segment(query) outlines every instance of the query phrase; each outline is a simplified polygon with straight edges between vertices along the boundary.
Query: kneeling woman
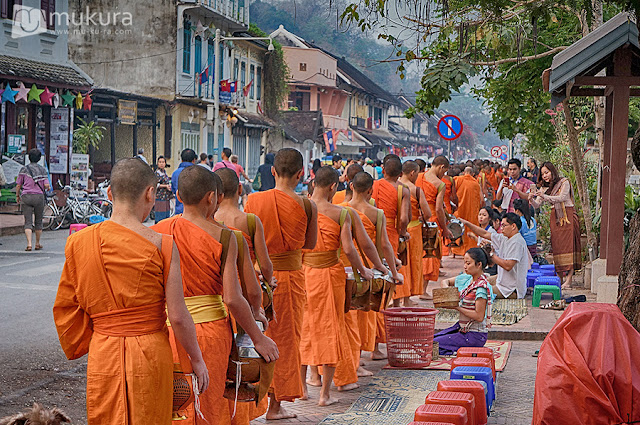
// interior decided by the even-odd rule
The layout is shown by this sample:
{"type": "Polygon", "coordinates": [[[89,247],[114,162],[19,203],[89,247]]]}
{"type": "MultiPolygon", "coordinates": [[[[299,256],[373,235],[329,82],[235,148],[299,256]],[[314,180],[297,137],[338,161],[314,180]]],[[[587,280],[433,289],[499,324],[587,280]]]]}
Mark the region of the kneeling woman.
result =
{"type": "Polygon", "coordinates": [[[460,293],[460,303],[455,309],[459,311],[460,315],[459,321],[455,325],[440,332],[434,336],[434,342],[439,342],[439,355],[453,355],[461,347],[482,347],[486,343],[491,315],[491,309],[493,293],[490,286],[482,271],[487,266],[488,259],[484,250],[480,248],[470,248],[464,256],[464,273],[454,278],[447,279],[442,282],[443,287],[453,286],[457,287],[460,293]]]}

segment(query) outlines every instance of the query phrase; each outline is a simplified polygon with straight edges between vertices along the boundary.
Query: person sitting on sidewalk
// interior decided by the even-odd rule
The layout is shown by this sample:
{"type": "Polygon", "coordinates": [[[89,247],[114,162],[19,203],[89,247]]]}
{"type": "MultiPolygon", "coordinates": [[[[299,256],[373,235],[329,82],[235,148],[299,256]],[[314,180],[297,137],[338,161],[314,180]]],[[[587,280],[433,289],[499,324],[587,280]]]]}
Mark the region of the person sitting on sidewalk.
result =
{"type": "Polygon", "coordinates": [[[478,236],[490,240],[495,248],[490,255],[490,260],[498,266],[498,273],[496,277],[491,276],[490,281],[497,298],[524,298],[527,290],[526,283],[526,273],[532,263],[532,259],[525,241],[519,231],[522,224],[520,217],[513,213],[507,213],[502,220],[502,233],[492,233],[461,218],[461,220],[467,228],[478,236]],[[500,257],[495,253],[500,252],[500,257]]]}
{"type": "Polygon", "coordinates": [[[456,286],[460,293],[460,303],[455,309],[459,311],[460,315],[459,321],[453,326],[437,333],[434,337],[434,342],[439,342],[439,355],[454,355],[460,347],[482,347],[486,343],[491,315],[491,307],[494,296],[490,285],[485,276],[483,271],[487,264],[488,258],[484,250],[476,247],[468,250],[464,256],[464,273],[454,278],[447,279],[441,282],[442,287],[456,286]]]}

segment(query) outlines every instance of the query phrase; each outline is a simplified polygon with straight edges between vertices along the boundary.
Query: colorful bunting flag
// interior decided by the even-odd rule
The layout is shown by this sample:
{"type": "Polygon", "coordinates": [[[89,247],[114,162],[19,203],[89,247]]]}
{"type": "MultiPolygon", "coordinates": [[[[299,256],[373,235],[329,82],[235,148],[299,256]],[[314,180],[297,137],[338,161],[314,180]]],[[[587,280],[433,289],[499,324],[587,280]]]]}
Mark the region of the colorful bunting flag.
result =
{"type": "Polygon", "coordinates": [[[79,91],[76,97],[75,102],[76,109],[82,109],[83,103],[83,98],[80,92],[79,91]]]}
{"type": "Polygon", "coordinates": [[[40,96],[40,100],[41,104],[46,105],[52,105],[52,100],[56,93],[49,91],[48,87],[45,87],[44,91],[43,92],[40,96]]]}
{"type": "Polygon", "coordinates": [[[208,72],[209,66],[207,66],[202,72],[200,75],[200,84],[203,84],[207,82],[209,77],[209,73],[208,72]]]}
{"type": "Polygon", "coordinates": [[[26,101],[30,102],[32,100],[37,101],[35,102],[41,103],[40,97],[41,95],[44,91],[43,89],[38,89],[36,85],[37,84],[32,84],[32,85],[28,93],[28,100],[26,101]]]}
{"type": "Polygon", "coordinates": [[[73,107],[73,104],[76,98],[68,89],[66,93],[60,96],[63,101],[63,105],[61,106],[69,106],[73,107]]]}
{"type": "Polygon", "coordinates": [[[237,90],[237,81],[232,81],[234,82],[230,82],[230,92],[235,93],[237,90]]]}
{"type": "Polygon", "coordinates": [[[17,94],[14,101],[18,101],[22,100],[26,102],[28,102],[27,97],[29,94],[30,90],[25,87],[23,82],[19,82],[17,90],[17,94]]]}
{"type": "Polygon", "coordinates": [[[6,101],[8,101],[14,104],[15,104],[15,97],[18,92],[18,91],[12,89],[9,84],[7,84],[1,98],[0,99],[0,103],[6,101]]]}
{"type": "Polygon", "coordinates": [[[84,98],[82,103],[84,111],[85,110],[91,110],[92,106],[92,102],[91,95],[89,94],[87,94],[84,98]]]}
{"type": "Polygon", "coordinates": [[[247,97],[249,93],[250,88],[253,83],[253,78],[243,89],[243,93],[244,97],[247,97]]]}
{"type": "Polygon", "coordinates": [[[220,82],[220,91],[225,92],[230,92],[230,85],[229,80],[223,80],[221,81],[220,82]]]}

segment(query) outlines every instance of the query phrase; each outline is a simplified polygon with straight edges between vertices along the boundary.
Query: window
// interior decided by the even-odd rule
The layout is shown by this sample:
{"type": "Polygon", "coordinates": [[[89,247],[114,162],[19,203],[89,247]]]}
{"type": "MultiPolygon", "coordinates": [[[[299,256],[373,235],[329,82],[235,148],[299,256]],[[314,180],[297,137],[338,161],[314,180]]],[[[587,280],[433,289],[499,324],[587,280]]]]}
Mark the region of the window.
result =
{"type": "Polygon", "coordinates": [[[234,64],[233,79],[234,81],[238,81],[239,67],[239,61],[236,57],[234,60],[234,64]]]}
{"type": "Polygon", "coordinates": [[[209,75],[212,76],[215,70],[214,68],[215,60],[215,46],[214,41],[210,39],[207,44],[207,55],[208,59],[207,61],[209,68],[209,75]]]}
{"type": "Polygon", "coordinates": [[[18,5],[21,4],[21,0],[0,0],[0,18],[8,19],[13,20],[14,18],[14,5],[18,5]]]}
{"type": "Polygon", "coordinates": [[[244,90],[244,88],[246,84],[246,64],[243,60],[241,63],[240,74],[240,88],[244,90]]]}
{"type": "Polygon", "coordinates": [[[250,67],[250,93],[249,95],[251,99],[255,99],[255,65],[251,64],[250,67]]]}
{"type": "Polygon", "coordinates": [[[183,39],[183,59],[182,57],[183,64],[182,68],[183,72],[189,74],[191,71],[190,65],[191,59],[191,24],[187,21],[184,22],[183,39]]]}
{"type": "Polygon", "coordinates": [[[256,91],[257,89],[256,99],[259,100],[261,99],[262,81],[262,67],[257,67],[256,82],[256,91]]]}
{"type": "Polygon", "coordinates": [[[290,92],[289,97],[289,102],[290,107],[296,107],[300,111],[310,111],[310,92],[290,92]]]}
{"type": "Polygon", "coordinates": [[[195,45],[194,54],[195,59],[194,64],[194,71],[197,73],[201,73],[203,69],[202,64],[202,44],[200,35],[195,37],[195,42],[194,47],[195,45]]]}
{"type": "MultiPolygon", "coordinates": [[[[46,28],[50,30],[55,30],[55,0],[41,0],[41,9],[45,15],[46,28]]],[[[18,3],[20,2],[15,2],[18,3]]]]}
{"type": "Polygon", "coordinates": [[[299,63],[299,70],[305,72],[307,71],[307,64],[305,63],[299,63]]]}

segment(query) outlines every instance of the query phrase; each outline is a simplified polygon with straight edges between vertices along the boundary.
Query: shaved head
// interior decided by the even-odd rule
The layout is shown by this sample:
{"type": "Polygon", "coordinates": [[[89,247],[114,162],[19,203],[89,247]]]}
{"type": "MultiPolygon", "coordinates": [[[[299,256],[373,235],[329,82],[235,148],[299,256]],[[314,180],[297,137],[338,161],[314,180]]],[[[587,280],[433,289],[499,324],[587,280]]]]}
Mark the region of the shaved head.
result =
{"type": "Polygon", "coordinates": [[[353,163],[347,167],[346,174],[347,180],[351,181],[355,176],[357,174],[364,171],[362,166],[361,165],[357,163],[353,163]]]}
{"type": "Polygon", "coordinates": [[[217,170],[216,169],[215,174],[220,178],[222,186],[221,192],[222,192],[225,198],[232,198],[238,194],[239,184],[239,179],[235,171],[229,168],[221,168],[217,170]]]}
{"type": "Polygon", "coordinates": [[[440,156],[436,156],[432,162],[432,166],[435,167],[444,165],[447,169],[449,167],[450,163],[448,159],[444,156],[442,155],[438,155],[440,156]]]}
{"type": "Polygon", "coordinates": [[[179,176],[178,185],[178,193],[182,202],[186,205],[196,205],[202,201],[209,192],[217,192],[222,188],[222,183],[218,175],[200,166],[191,166],[184,169],[179,176]]]}
{"type": "Polygon", "coordinates": [[[419,172],[424,172],[426,168],[426,162],[422,159],[419,158],[414,161],[419,165],[419,172]]]}
{"type": "Polygon", "coordinates": [[[402,166],[402,173],[405,175],[411,174],[413,171],[418,172],[420,169],[419,165],[414,161],[409,160],[405,162],[402,166]]]}
{"type": "Polygon", "coordinates": [[[474,169],[471,167],[467,167],[464,169],[464,173],[470,175],[474,175],[475,173],[474,174],[474,169]]]}
{"type": "Polygon", "coordinates": [[[390,154],[385,157],[385,161],[383,163],[384,170],[384,174],[389,176],[393,178],[394,177],[399,177],[402,173],[402,163],[399,157],[395,155],[390,154]]]}
{"type": "Polygon", "coordinates": [[[329,166],[322,166],[315,174],[314,183],[316,187],[321,188],[325,188],[329,187],[333,184],[339,184],[339,175],[333,167],[329,166]]]}
{"type": "Polygon", "coordinates": [[[137,202],[146,190],[151,186],[155,187],[158,181],[156,175],[150,167],[140,159],[136,158],[128,158],[117,161],[111,172],[111,190],[115,202],[127,202],[132,203],[137,202]]]}
{"type": "Polygon", "coordinates": [[[297,150],[293,148],[284,148],[279,150],[275,156],[274,163],[274,168],[279,177],[287,178],[294,177],[297,173],[303,169],[303,158],[301,153],[297,150]]]}
{"type": "Polygon", "coordinates": [[[367,191],[372,188],[374,182],[373,177],[369,174],[365,172],[359,172],[352,180],[352,188],[354,192],[359,193],[363,193],[367,191]]]}

